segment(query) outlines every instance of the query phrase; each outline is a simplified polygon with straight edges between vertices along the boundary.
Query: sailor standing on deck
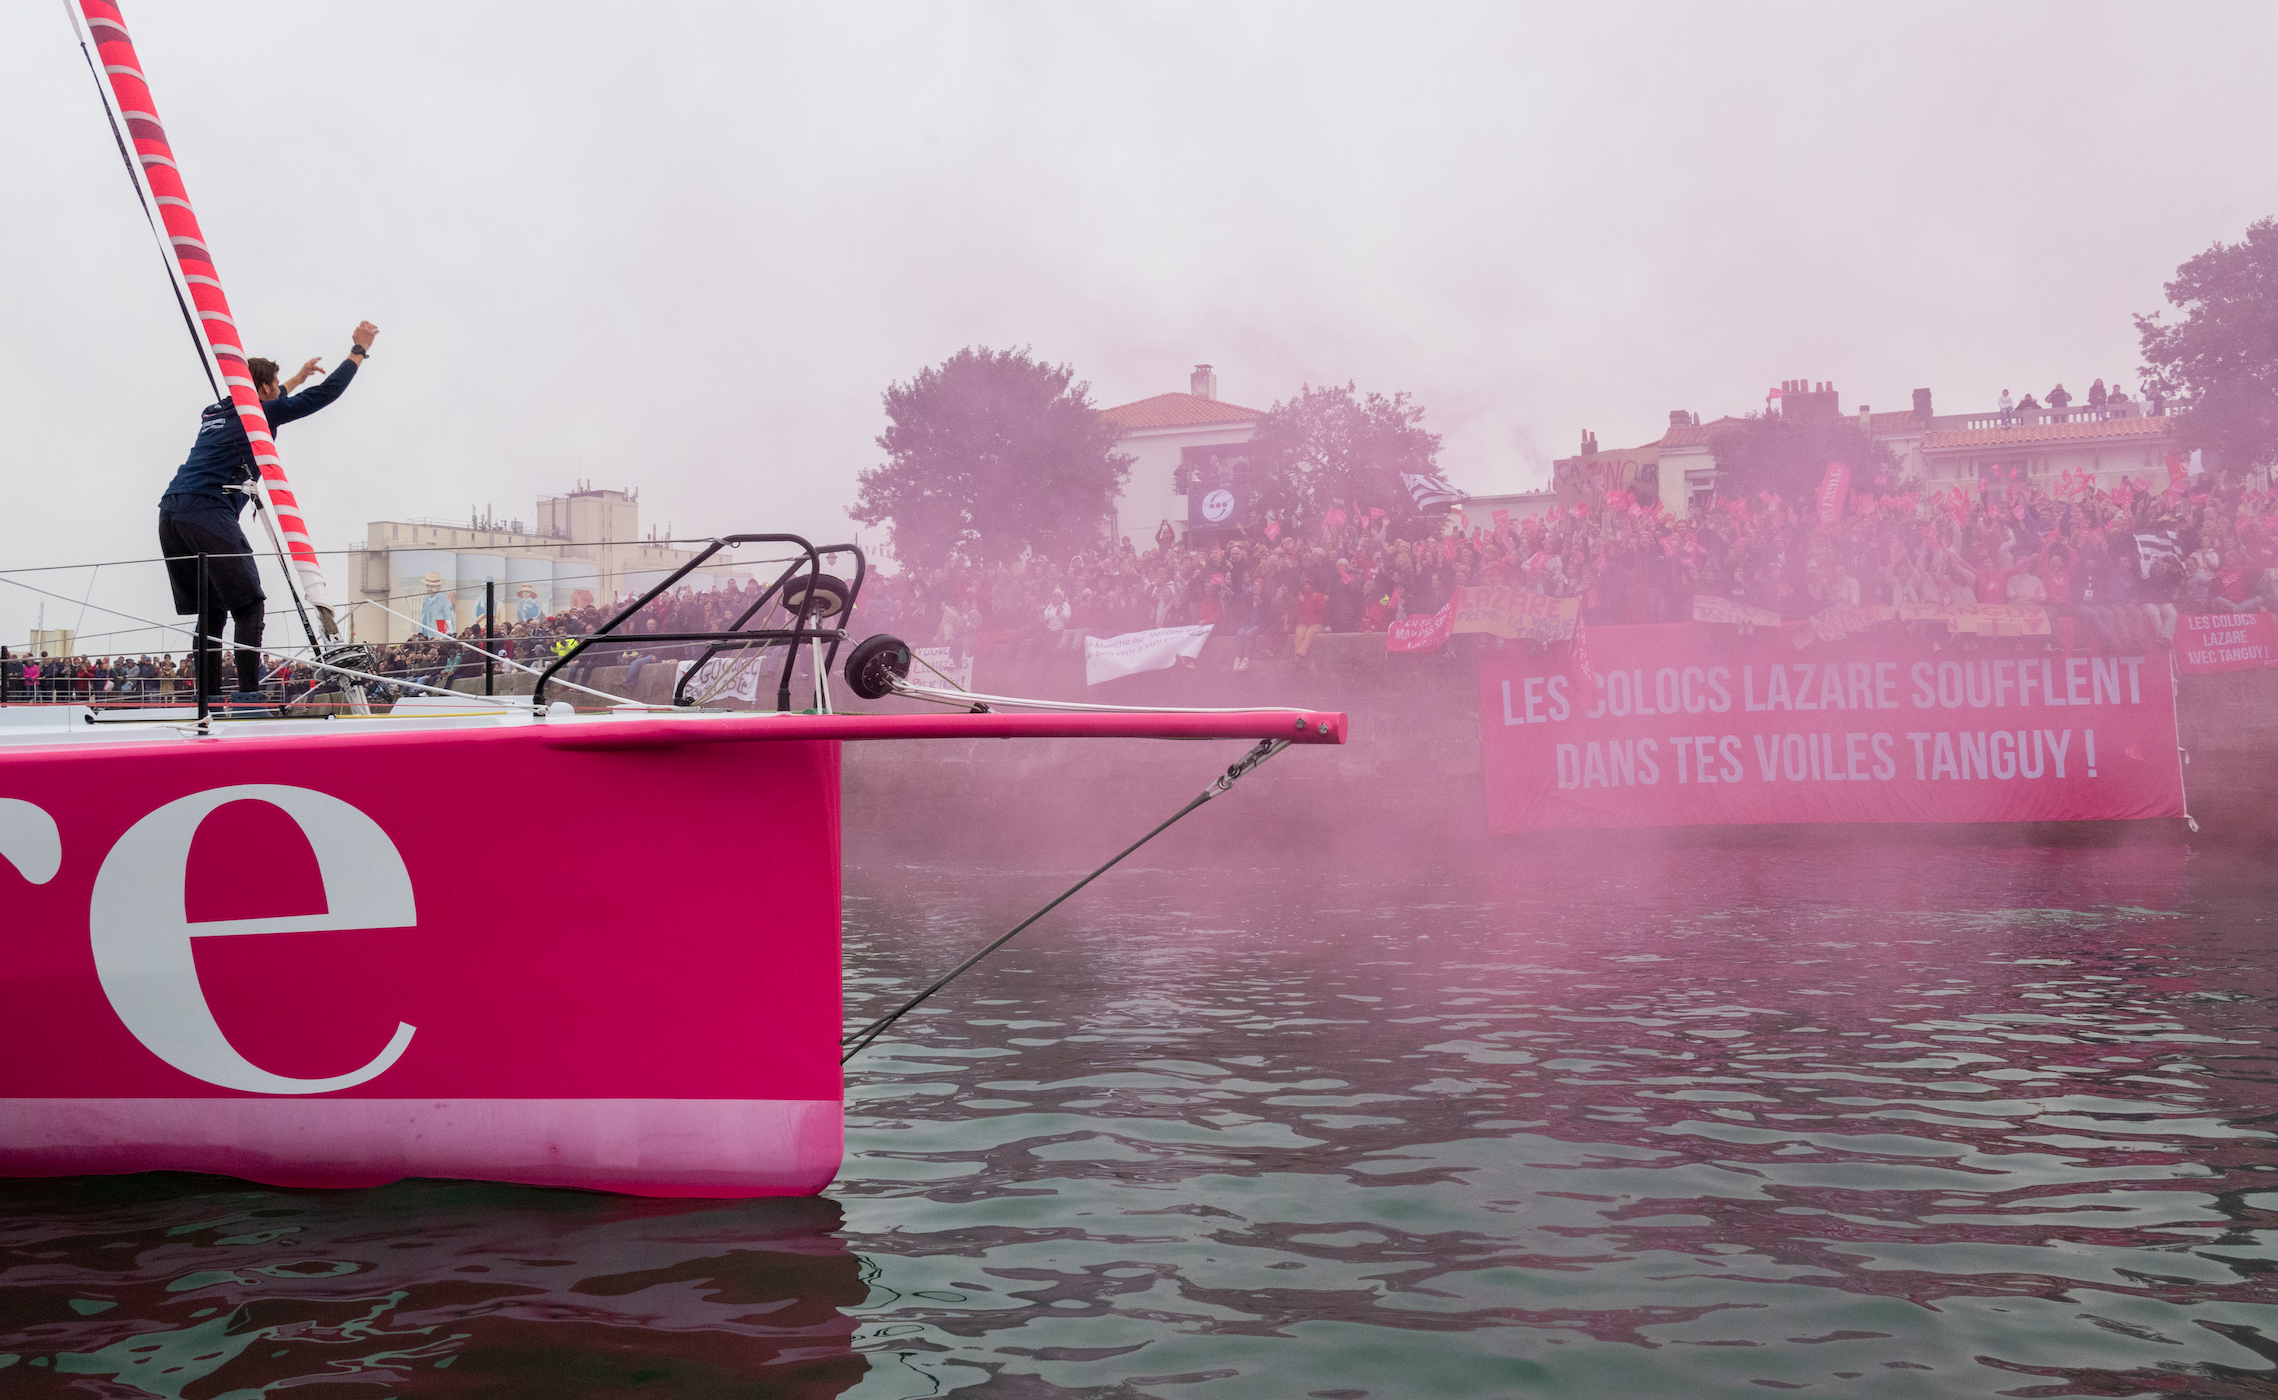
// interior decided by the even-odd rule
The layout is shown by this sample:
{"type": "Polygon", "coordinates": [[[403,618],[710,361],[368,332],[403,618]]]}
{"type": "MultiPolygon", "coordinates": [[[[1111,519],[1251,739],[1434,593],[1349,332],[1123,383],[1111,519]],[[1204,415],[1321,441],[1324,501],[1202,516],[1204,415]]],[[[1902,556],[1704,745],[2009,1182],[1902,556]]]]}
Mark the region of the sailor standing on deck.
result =
{"type": "MultiPolygon", "coordinates": [[[[238,519],[256,469],[249,438],[232,402],[227,397],[203,410],[197,439],[160,500],[159,538],[177,613],[197,614],[198,662],[208,695],[221,693],[220,624],[225,613],[232,622],[241,701],[256,701],[265,600],[251,548],[238,519]],[[199,558],[206,554],[207,598],[198,598],[199,558]]],[[[348,359],[320,385],[302,392],[292,392],[309,375],[322,372],[314,358],[281,387],[276,363],[258,358],[247,361],[271,429],[316,412],[343,394],[372,346],[377,328],[367,320],[356,327],[348,359]]]]}

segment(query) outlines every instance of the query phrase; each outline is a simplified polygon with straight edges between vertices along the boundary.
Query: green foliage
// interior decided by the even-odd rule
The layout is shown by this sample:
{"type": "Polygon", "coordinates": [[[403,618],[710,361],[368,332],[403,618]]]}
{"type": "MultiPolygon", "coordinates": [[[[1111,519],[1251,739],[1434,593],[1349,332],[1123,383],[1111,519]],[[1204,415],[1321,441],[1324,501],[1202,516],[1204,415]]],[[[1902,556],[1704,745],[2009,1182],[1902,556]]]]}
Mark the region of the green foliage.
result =
{"type": "Polygon", "coordinates": [[[1851,418],[1833,414],[1805,415],[1761,414],[1748,417],[1716,435],[1710,445],[1718,470],[1717,493],[1727,499],[1746,497],[1768,490],[1791,502],[1808,499],[1817,491],[1830,462],[1847,462],[1854,491],[1890,490],[1900,474],[1896,457],[1851,418]]]}
{"type": "Polygon", "coordinates": [[[1098,542],[1114,499],[1128,476],[1133,458],[1115,451],[1116,433],[1089,401],[1089,384],[1074,382],[1070,366],[1038,363],[1026,348],[1001,351],[972,346],[884,392],[888,429],[875,440],[889,460],[862,473],[852,518],[871,526],[890,519],[895,555],[908,566],[933,568],[957,557],[977,561],[1012,560],[1031,550],[1059,557],[1098,542]]]}
{"type": "Polygon", "coordinates": [[[1402,473],[1436,474],[1440,437],[1420,427],[1425,412],[1407,393],[1358,395],[1352,383],[1340,387],[1303,387],[1296,398],[1273,405],[1248,446],[1263,507],[1289,516],[1316,517],[1330,506],[1358,502],[1364,507],[1382,508],[1396,520],[1415,515],[1410,495],[1400,479],[1402,473]]]}
{"type": "Polygon", "coordinates": [[[2183,263],[2163,291],[2183,320],[2165,324],[2162,311],[2134,317],[2146,363],[2141,372],[2145,390],[2163,393],[2183,409],[2178,435],[2182,447],[2208,449],[2223,471],[2238,471],[2278,462],[2278,220],[2266,218],[2250,225],[2239,244],[2217,244],[2183,263]]]}

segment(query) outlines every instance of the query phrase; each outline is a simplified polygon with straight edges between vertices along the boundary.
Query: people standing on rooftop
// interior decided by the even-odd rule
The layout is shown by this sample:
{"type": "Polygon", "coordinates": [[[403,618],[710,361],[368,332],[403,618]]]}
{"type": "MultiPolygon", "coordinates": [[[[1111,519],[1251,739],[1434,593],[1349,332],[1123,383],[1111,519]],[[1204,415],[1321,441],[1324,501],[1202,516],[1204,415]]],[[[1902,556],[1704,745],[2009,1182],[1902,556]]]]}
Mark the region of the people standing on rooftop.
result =
{"type": "Polygon", "coordinates": [[[2108,398],[2106,388],[2103,380],[2099,378],[2093,382],[2088,394],[2087,403],[2092,410],[2100,410],[2104,408],[2108,398]]]}
{"type": "Polygon", "coordinates": [[[2049,408],[2061,413],[2070,404],[2073,396],[2066,391],[2060,381],[2052,390],[2047,397],[2047,403],[2049,408]]]}
{"type": "Polygon", "coordinates": [[[2003,427],[2009,426],[2013,422],[2015,406],[2010,391],[2005,387],[2001,392],[1999,400],[1999,408],[2003,427]]]}

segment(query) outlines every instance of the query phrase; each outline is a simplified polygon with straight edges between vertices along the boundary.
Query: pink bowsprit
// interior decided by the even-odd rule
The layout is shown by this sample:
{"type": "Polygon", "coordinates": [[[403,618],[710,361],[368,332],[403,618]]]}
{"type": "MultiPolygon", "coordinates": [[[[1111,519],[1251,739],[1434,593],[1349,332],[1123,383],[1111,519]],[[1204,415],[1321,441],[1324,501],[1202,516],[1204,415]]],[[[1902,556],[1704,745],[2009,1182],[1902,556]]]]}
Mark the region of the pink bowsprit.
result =
{"type": "Polygon", "coordinates": [[[1208,714],[663,715],[269,722],[224,726],[205,739],[169,726],[85,724],[83,710],[0,710],[0,906],[10,910],[0,1023],[0,1174],[42,1175],[195,1169],[288,1186],[358,1186],[417,1174],[709,1197],[814,1193],[833,1179],[842,1149],[839,768],[843,742],[941,737],[1211,737],[1341,743],[1344,716],[1285,711],[1208,714]]]}

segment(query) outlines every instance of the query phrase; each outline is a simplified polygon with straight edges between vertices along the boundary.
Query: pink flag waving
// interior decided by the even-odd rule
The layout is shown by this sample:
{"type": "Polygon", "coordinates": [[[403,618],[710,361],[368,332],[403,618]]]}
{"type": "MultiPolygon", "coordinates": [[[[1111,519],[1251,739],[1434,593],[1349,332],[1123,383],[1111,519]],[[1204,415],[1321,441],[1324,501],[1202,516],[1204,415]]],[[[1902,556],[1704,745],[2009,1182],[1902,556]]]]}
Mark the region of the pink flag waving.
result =
{"type": "Polygon", "coordinates": [[[1823,525],[1833,525],[1840,519],[1850,483],[1850,470],[1847,464],[1839,461],[1830,461],[1827,466],[1817,494],[1818,518],[1823,525]]]}

